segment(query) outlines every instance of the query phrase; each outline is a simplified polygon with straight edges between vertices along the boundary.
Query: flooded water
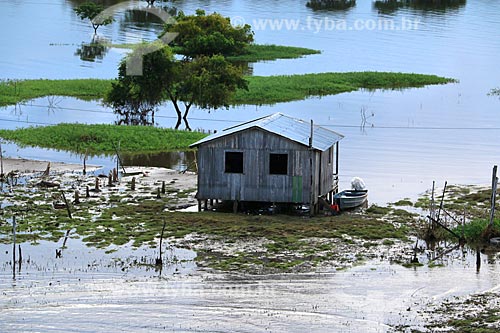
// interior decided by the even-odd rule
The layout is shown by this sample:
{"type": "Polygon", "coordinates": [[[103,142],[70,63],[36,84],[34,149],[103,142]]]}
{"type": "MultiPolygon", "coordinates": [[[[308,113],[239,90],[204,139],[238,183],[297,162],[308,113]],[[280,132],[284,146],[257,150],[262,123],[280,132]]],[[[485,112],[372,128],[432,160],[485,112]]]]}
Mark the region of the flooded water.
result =
{"type": "MultiPolygon", "coordinates": [[[[350,9],[338,11],[313,11],[305,6],[305,1],[294,2],[236,1],[176,1],[174,6],[190,14],[197,8],[220,12],[238,22],[246,22],[253,26],[256,42],[302,46],[321,50],[322,54],[299,59],[264,62],[252,65],[254,75],[288,74],[333,71],[359,71],[366,70],[411,72],[436,74],[457,79],[457,84],[399,91],[361,91],[268,106],[243,106],[209,112],[195,109],[191,112],[190,123],[192,129],[215,130],[275,112],[280,112],[314,121],[344,134],[340,157],[341,187],[349,187],[352,176],[363,177],[370,190],[370,201],[383,203],[403,197],[414,197],[431,186],[432,181],[471,184],[485,184],[489,182],[491,165],[499,163],[500,149],[495,143],[500,135],[500,125],[496,118],[500,102],[498,98],[487,96],[489,90],[499,85],[500,68],[497,64],[497,56],[500,52],[500,2],[462,1],[434,8],[404,6],[397,8],[387,8],[368,1],[360,1],[350,9]],[[393,29],[369,29],[372,23],[392,19],[393,29]],[[365,29],[354,29],[357,21],[366,24],[365,29]],[[405,26],[406,22],[414,24],[412,30],[405,26]]],[[[27,2],[0,2],[3,30],[16,31],[15,35],[3,34],[0,38],[5,51],[0,60],[0,75],[4,78],[36,78],[115,77],[117,64],[124,50],[111,49],[100,59],[90,62],[75,56],[76,49],[92,39],[90,25],[76,17],[71,10],[79,1],[50,0],[43,3],[27,2]],[[27,20],[39,22],[43,29],[33,29],[23,24],[27,20]]],[[[117,120],[112,111],[94,102],[85,102],[70,98],[41,98],[22,105],[1,109],[0,126],[5,128],[62,122],[112,123],[117,120]]],[[[115,24],[99,28],[99,34],[115,43],[121,43],[155,39],[162,26],[156,21],[144,25],[145,18],[125,10],[117,13],[115,24]]],[[[159,126],[173,127],[176,119],[171,105],[166,105],[157,113],[156,122],[159,126]]],[[[40,151],[38,158],[45,158],[45,151],[40,151]]],[[[114,163],[105,159],[105,165],[114,163]]]]}
{"type": "Polygon", "coordinates": [[[167,265],[161,274],[153,269],[139,265],[146,259],[158,255],[149,249],[141,249],[131,252],[129,247],[122,247],[110,255],[103,251],[85,248],[79,241],[70,239],[61,259],[54,259],[53,251],[57,244],[44,243],[37,246],[23,245],[23,257],[30,259],[12,280],[12,267],[8,262],[9,246],[1,245],[0,276],[0,328],[2,332],[26,331],[59,332],[129,331],[140,332],[162,331],[195,332],[384,332],[397,325],[411,325],[418,328],[425,322],[419,311],[442,300],[475,292],[495,291],[500,289],[500,281],[498,257],[482,255],[482,270],[476,271],[474,254],[457,254],[448,258],[445,267],[412,269],[375,261],[344,271],[328,271],[312,274],[294,274],[261,276],[216,274],[195,270],[192,252],[176,249],[165,254],[170,260],[174,256],[185,261],[167,265]]]}
{"type": "MultiPolygon", "coordinates": [[[[214,1],[178,1],[174,5],[190,14],[197,8],[220,12],[236,21],[253,25],[256,42],[301,46],[321,50],[322,54],[296,59],[252,64],[253,75],[376,70],[435,74],[460,80],[455,84],[397,91],[361,91],[274,105],[232,107],[228,110],[207,111],[195,109],[189,114],[192,129],[215,130],[275,112],[281,112],[320,124],[345,135],[340,147],[341,187],[348,187],[352,176],[361,176],[369,186],[371,202],[384,203],[406,197],[414,197],[431,186],[432,181],[467,184],[489,184],[491,166],[500,162],[500,124],[498,120],[499,98],[486,96],[490,89],[500,86],[498,59],[500,52],[500,1],[444,1],[442,7],[405,6],[390,9],[368,1],[357,1],[355,6],[342,11],[313,11],[305,6],[306,1],[236,0],[214,1]],[[391,19],[398,29],[352,29],[358,20],[366,25],[391,19]],[[402,29],[410,21],[415,29],[402,29]],[[330,29],[332,21],[338,24],[336,29],[330,29]]],[[[385,332],[389,325],[419,322],[418,308],[447,297],[499,289],[499,261],[484,257],[481,271],[476,273],[474,257],[456,257],[444,267],[411,269],[375,262],[345,271],[306,275],[262,276],[228,276],[197,271],[192,263],[178,273],[167,270],[161,279],[154,270],[136,267],[124,271],[112,261],[114,256],[129,257],[127,249],[115,255],[85,248],[75,241],[74,252],[68,251],[64,258],[74,255],[75,260],[56,262],[50,257],[55,245],[44,245],[48,250],[35,257],[36,248],[23,247],[26,257],[32,255],[33,261],[12,281],[8,250],[0,246],[0,332],[25,331],[117,331],[190,331],[385,332]],[[94,262],[98,263],[99,270],[85,269],[94,262]]],[[[112,48],[104,50],[94,58],[83,57],[82,44],[93,40],[90,24],[77,18],[72,9],[82,1],[45,0],[37,1],[0,1],[1,35],[0,79],[42,78],[114,78],[124,51],[112,48]]],[[[86,102],[71,98],[50,97],[0,109],[0,128],[53,124],[59,122],[114,123],[117,116],[98,102],[86,102]]],[[[116,44],[155,39],[161,28],[159,22],[145,23],[144,17],[125,10],[116,14],[114,24],[99,29],[98,34],[116,44]]],[[[4,144],[5,155],[80,163],[81,157],[57,151],[18,147],[12,144],[4,144]]],[[[182,153],[126,159],[131,164],[145,163],[182,169],[189,165],[192,157],[182,153]]],[[[158,126],[174,127],[176,119],[172,107],[166,104],[155,116],[158,126]]],[[[97,157],[87,163],[111,166],[115,163],[111,157],[97,157]]],[[[139,259],[141,251],[131,254],[139,259]]],[[[118,1],[106,1],[110,6],[118,1]]]]}

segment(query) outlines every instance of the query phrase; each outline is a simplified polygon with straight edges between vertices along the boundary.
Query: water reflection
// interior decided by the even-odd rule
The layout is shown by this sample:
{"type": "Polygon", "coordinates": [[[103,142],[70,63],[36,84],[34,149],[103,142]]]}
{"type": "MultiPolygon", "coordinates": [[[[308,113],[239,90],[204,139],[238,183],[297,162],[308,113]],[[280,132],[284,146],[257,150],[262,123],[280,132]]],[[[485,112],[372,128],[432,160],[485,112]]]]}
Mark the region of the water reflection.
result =
{"type": "Polygon", "coordinates": [[[109,50],[106,40],[101,37],[95,35],[89,43],[82,43],[80,47],[79,46],[75,52],[75,56],[78,56],[82,61],[86,61],[93,62],[97,59],[102,60],[109,50]]]}
{"type": "Polygon", "coordinates": [[[160,167],[164,167],[180,171],[186,171],[184,170],[194,171],[196,170],[195,157],[195,153],[192,151],[174,151],[170,152],[165,152],[141,154],[124,154],[121,156],[122,162],[124,166],[139,166],[160,167]]]}
{"type": "Polygon", "coordinates": [[[174,7],[165,6],[153,8],[147,11],[142,9],[129,9],[125,12],[122,20],[120,20],[120,28],[123,30],[128,27],[133,26],[139,28],[149,28],[147,29],[156,28],[162,28],[164,23],[161,13],[166,12],[171,16],[177,16],[177,9],[174,7]],[[157,11],[159,14],[154,14],[151,10],[157,11]]]}
{"type": "Polygon", "coordinates": [[[145,111],[140,111],[134,112],[130,110],[118,109],[114,109],[114,113],[118,115],[118,120],[114,124],[121,125],[130,125],[153,126],[155,123],[155,112],[154,110],[150,112],[149,110],[145,111]]]}
{"type": "Polygon", "coordinates": [[[346,10],[351,8],[355,6],[357,1],[353,0],[311,0],[307,2],[306,6],[314,10],[346,10]]]}
{"type": "Polygon", "coordinates": [[[421,11],[429,11],[439,13],[444,13],[449,10],[458,10],[466,5],[466,0],[379,0],[374,2],[374,7],[382,13],[392,13],[402,8],[408,8],[421,11]]]}

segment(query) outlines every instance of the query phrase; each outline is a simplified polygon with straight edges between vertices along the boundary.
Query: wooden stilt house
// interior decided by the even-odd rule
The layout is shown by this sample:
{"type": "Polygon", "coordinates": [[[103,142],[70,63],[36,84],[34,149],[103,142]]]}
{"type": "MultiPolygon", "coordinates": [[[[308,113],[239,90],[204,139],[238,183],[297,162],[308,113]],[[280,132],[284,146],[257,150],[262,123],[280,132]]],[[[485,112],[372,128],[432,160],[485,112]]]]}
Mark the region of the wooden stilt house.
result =
{"type": "Polygon", "coordinates": [[[241,201],[302,204],[310,205],[312,211],[317,211],[321,196],[331,203],[332,197],[338,190],[338,168],[339,142],[344,136],[320,126],[279,113],[271,115],[240,124],[209,136],[191,145],[197,149],[198,177],[198,197],[200,210],[203,202],[207,205],[207,201],[220,200],[232,200],[236,209],[241,201]]]}

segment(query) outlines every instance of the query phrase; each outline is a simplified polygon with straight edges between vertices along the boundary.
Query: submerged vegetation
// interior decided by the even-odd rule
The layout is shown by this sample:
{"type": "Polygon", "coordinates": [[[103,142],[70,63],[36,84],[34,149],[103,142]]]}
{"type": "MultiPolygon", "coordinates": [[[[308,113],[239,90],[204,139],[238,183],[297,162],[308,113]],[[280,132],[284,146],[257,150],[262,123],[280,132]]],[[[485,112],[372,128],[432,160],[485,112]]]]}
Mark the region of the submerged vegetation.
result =
{"type": "Polygon", "coordinates": [[[237,91],[233,101],[234,104],[270,104],[304,99],[313,96],[322,96],[331,95],[363,89],[401,89],[415,87],[421,87],[426,85],[443,84],[455,82],[453,79],[430,75],[407,73],[375,72],[346,72],[344,73],[325,73],[294,75],[272,76],[268,77],[256,76],[247,77],[249,89],[248,91],[240,90],[237,91]]]}
{"type": "MultiPolygon", "coordinates": [[[[313,96],[320,96],[331,95],[363,89],[400,89],[457,82],[453,79],[430,75],[403,73],[377,72],[349,72],[345,73],[327,73],[281,76],[248,76],[244,78],[248,81],[248,90],[237,90],[231,104],[271,104],[303,99],[313,96]]],[[[76,79],[74,80],[34,80],[6,81],[0,83],[0,106],[12,105],[35,98],[54,95],[61,96],[70,96],[85,100],[98,100],[103,98],[106,92],[111,89],[111,84],[116,80],[76,79]]]]}
{"type": "Polygon", "coordinates": [[[246,49],[247,52],[244,54],[236,56],[227,57],[228,60],[232,61],[251,62],[266,61],[280,59],[290,59],[299,58],[308,55],[316,54],[320,54],[321,51],[307,48],[290,46],[285,46],[270,44],[263,45],[255,44],[250,44],[246,49]]]}
{"type": "Polygon", "coordinates": [[[13,105],[21,102],[25,102],[31,99],[48,96],[65,96],[78,98],[84,100],[98,100],[104,97],[105,92],[111,89],[111,84],[114,80],[90,79],[54,80],[40,79],[35,80],[9,80],[0,82],[0,106],[13,105]]]}
{"type": "MultiPolygon", "coordinates": [[[[13,215],[17,215],[17,241],[35,244],[43,240],[58,242],[68,233],[71,238],[79,238],[89,246],[101,248],[111,252],[119,246],[130,243],[135,247],[148,246],[156,248],[165,222],[164,235],[170,244],[194,249],[199,256],[196,260],[199,265],[224,270],[236,270],[256,273],[292,271],[310,271],[323,263],[339,268],[344,268],[368,258],[388,257],[389,247],[405,242],[409,231],[406,224],[394,225],[389,219],[369,214],[345,214],[338,216],[309,218],[283,215],[265,216],[207,212],[197,214],[171,211],[187,200],[193,203],[195,188],[181,187],[174,181],[167,180],[164,193],[154,190],[162,183],[160,178],[141,175],[137,176],[137,188],[132,188],[130,175],[109,186],[102,185],[99,191],[91,191],[89,197],[81,195],[78,203],[70,206],[72,218],[68,217],[66,209],[55,209],[54,200],[60,200],[62,191],[71,203],[76,189],[84,194],[86,186],[93,188],[97,178],[91,175],[70,174],[50,177],[50,181],[58,182],[61,187],[49,188],[40,186],[39,178],[27,179],[26,185],[13,186],[11,193],[1,193],[5,200],[15,204],[4,207],[0,220],[0,242],[9,244],[12,227],[9,220],[13,215]]],[[[173,175],[174,179],[195,176],[173,175]]],[[[404,257],[404,251],[397,256],[404,257]]]]}
{"type": "Polygon", "coordinates": [[[204,133],[159,128],[155,127],[108,125],[102,124],[89,125],[85,124],[57,124],[59,125],[22,128],[14,130],[0,130],[0,137],[14,141],[21,145],[59,149],[78,153],[101,154],[114,154],[116,146],[120,143],[120,151],[129,153],[152,152],[187,149],[190,144],[206,136],[204,133]]]}

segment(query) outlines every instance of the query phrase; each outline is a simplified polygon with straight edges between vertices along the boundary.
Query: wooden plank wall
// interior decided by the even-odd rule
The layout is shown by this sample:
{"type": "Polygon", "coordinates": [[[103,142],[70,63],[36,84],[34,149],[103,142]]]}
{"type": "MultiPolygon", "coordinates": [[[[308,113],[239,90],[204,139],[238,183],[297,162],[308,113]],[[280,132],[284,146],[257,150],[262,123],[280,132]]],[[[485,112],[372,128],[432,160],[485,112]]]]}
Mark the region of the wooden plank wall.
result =
{"type": "MultiPolygon", "coordinates": [[[[237,133],[200,145],[197,152],[198,168],[198,196],[199,200],[208,199],[277,202],[293,202],[293,182],[294,176],[302,176],[303,187],[302,194],[302,203],[309,203],[311,197],[310,153],[309,149],[305,146],[271,133],[258,129],[251,129],[237,133]],[[244,156],[243,174],[231,173],[224,173],[224,160],[226,151],[236,151],[243,152],[244,156]],[[269,153],[288,154],[288,175],[269,175],[269,153]]],[[[323,154],[314,150],[314,161],[313,165],[316,169],[315,177],[316,185],[314,186],[315,196],[319,195],[317,184],[320,180],[319,168],[320,158],[323,165],[328,165],[328,150],[323,154]]],[[[322,169],[321,174],[322,192],[331,190],[333,158],[332,164],[322,169]]]]}

